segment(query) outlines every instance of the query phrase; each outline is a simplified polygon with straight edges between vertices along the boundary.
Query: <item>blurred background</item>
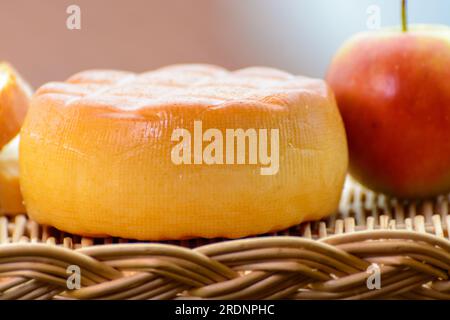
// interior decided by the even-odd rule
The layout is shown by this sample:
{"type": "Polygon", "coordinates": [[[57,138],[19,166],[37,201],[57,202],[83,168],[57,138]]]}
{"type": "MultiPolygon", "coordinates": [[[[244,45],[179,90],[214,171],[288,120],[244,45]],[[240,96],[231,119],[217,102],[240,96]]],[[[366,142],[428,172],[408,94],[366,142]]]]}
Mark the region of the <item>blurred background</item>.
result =
{"type": "MultiPolygon", "coordinates": [[[[400,0],[69,0],[38,0],[0,0],[0,60],[10,61],[34,87],[51,80],[63,80],[77,71],[90,68],[111,68],[135,71],[143,71],[174,63],[196,62],[217,64],[233,69],[253,65],[266,65],[313,77],[323,77],[332,56],[341,43],[355,32],[367,30],[374,25],[370,18],[379,9],[380,27],[400,24],[400,0]],[[67,7],[74,4],[81,8],[81,30],[70,30],[66,27],[67,7]]],[[[409,23],[450,24],[450,0],[408,0],[409,23]]]]}

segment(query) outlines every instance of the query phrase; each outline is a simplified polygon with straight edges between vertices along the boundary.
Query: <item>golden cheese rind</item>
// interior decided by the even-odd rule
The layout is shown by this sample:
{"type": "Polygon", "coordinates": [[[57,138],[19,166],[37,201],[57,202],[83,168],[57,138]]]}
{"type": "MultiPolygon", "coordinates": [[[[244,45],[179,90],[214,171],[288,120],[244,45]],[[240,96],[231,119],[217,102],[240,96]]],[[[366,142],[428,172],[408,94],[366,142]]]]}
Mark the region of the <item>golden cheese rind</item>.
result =
{"type": "Polygon", "coordinates": [[[148,240],[179,239],[195,237],[222,237],[235,238],[283,229],[306,220],[319,219],[336,211],[348,161],[345,132],[333,95],[323,81],[294,76],[278,70],[263,68],[251,68],[230,72],[219,67],[199,65],[182,65],[169,67],[138,75],[120,71],[88,71],[77,74],[62,83],[50,83],[40,88],[32,100],[31,107],[21,133],[20,162],[22,190],[29,215],[38,222],[54,226],[64,231],[91,236],[105,235],[148,240]],[[280,143],[279,172],[275,175],[261,175],[257,165],[174,165],[170,156],[174,143],[170,137],[176,128],[192,129],[194,121],[202,121],[203,129],[214,128],[223,132],[230,128],[279,129],[280,143]]]}

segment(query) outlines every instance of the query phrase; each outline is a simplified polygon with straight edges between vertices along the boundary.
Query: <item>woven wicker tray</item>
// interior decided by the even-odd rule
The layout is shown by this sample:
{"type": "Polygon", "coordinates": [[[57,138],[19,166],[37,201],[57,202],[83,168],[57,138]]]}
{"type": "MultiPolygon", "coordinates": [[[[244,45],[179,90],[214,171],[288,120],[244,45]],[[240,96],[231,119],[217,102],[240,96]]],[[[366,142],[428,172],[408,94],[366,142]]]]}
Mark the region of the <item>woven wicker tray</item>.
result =
{"type": "Polygon", "coordinates": [[[78,237],[39,225],[22,215],[14,217],[0,217],[0,299],[375,299],[450,299],[450,256],[448,196],[426,201],[402,202],[375,194],[348,179],[343,192],[339,213],[323,221],[303,224],[280,233],[239,240],[211,240],[199,239],[177,242],[155,243],[137,243],[129,240],[112,238],[96,239],[78,237]],[[67,268],[71,265],[79,266],[81,271],[81,289],[71,291],[67,287],[67,268]],[[367,269],[374,263],[379,266],[380,288],[368,289],[367,278],[374,274],[367,269]]]}

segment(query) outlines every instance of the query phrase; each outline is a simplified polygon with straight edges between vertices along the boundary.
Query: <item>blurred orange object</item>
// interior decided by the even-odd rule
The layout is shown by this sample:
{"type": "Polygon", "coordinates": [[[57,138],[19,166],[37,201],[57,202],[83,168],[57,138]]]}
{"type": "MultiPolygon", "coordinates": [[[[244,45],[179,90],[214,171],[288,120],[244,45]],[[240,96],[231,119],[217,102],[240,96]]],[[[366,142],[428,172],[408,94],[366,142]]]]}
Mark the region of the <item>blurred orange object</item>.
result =
{"type": "Polygon", "coordinates": [[[19,141],[18,136],[4,147],[0,153],[0,214],[12,214],[12,215],[26,212],[23,201],[20,189],[19,178],[18,151],[19,141]]]}
{"type": "Polygon", "coordinates": [[[26,84],[12,66],[4,62],[0,62],[0,149],[2,148],[18,134],[28,109],[29,102],[31,95],[31,89],[28,84],[26,84]]]}
{"type": "Polygon", "coordinates": [[[16,214],[26,212],[23,203],[19,181],[18,151],[19,139],[18,134],[27,112],[32,92],[30,87],[20,76],[10,64],[4,62],[0,62],[0,214],[16,214]]]}

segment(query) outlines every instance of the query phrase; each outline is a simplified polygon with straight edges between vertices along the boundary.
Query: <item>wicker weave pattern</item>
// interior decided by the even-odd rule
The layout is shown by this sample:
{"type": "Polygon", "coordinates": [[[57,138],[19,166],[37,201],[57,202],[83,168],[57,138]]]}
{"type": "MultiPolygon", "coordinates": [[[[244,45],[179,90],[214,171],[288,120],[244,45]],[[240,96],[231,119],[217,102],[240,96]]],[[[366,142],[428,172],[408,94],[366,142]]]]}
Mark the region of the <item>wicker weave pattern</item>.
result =
{"type": "Polygon", "coordinates": [[[448,197],[440,197],[432,201],[403,203],[370,192],[349,181],[344,190],[340,213],[324,221],[299,226],[273,236],[218,242],[202,240],[185,241],[180,243],[129,243],[122,239],[110,239],[96,240],[68,235],[40,226],[23,216],[16,217],[14,222],[0,216],[0,299],[196,299],[200,298],[225,299],[366,299],[375,298],[450,299],[450,255],[448,197]],[[66,284],[68,265],[79,265],[82,275],[82,289],[68,290],[66,284]],[[381,290],[369,290],[366,285],[367,269],[373,263],[379,264],[381,275],[381,290]]]}

